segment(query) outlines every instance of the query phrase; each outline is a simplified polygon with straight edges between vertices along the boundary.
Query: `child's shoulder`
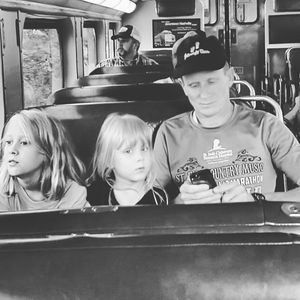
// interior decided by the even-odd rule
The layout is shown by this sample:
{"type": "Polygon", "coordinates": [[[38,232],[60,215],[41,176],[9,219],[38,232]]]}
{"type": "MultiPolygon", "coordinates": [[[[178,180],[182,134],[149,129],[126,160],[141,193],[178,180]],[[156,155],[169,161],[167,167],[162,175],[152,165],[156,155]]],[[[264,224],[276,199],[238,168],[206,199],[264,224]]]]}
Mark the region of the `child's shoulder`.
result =
{"type": "Polygon", "coordinates": [[[86,190],[86,187],[82,185],[81,185],[75,181],[71,179],[68,179],[66,183],[65,193],[70,192],[68,191],[72,191],[74,193],[86,190]]]}
{"type": "Polygon", "coordinates": [[[69,179],[67,182],[66,186],[65,191],[61,199],[60,198],[59,208],[82,208],[86,206],[87,206],[87,201],[86,199],[87,195],[87,191],[86,187],[81,185],[74,181],[69,179]]]}

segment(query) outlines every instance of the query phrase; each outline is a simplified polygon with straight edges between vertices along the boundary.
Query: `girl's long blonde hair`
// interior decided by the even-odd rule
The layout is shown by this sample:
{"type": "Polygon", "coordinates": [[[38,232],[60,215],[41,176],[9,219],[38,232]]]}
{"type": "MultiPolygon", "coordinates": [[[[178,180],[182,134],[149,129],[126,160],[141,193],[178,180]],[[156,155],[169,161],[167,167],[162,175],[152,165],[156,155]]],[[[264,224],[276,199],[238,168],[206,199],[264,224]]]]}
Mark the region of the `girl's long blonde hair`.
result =
{"type": "Polygon", "coordinates": [[[108,115],[103,124],[99,133],[92,162],[92,166],[93,172],[92,171],[91,181],[96,179],[97,175],[106,181],[112,187],[114,183],[114,176],[112,167],[115,151],[125,144],[133,147],[137,142],[141,141],[143,145],[147,146],[149,148],[152,160],[151,167],[146,180],[147,187],[152,189],[155,178],[152,139],[153,130],[145,122],[135,115],[113,113],[108,115]]]}
{"type": "MultiPolygon", "coordinates": [[[[2,140],[5,135],[6,129],[9,124],[14,121],[19,123],[29,141],[32,142],[45,157],[42,167],[41,175],[39,180],[42,194],[48,199],[58,200],[62,197],[65,191],[67,180],[73,180],[81,185],[84,185],[85,168],[82,162],[75,155],[70,145],[70,141],[61,122],[49,115],[44,111],[37,109],[32,109],[28,110],[23,110],[14,114],[8,121],[5,126],[2,133],[2,140]]],[[[8,174],[6,166],[2,163],[4,146],[1,142],[1,150],[0,157],[1,161],[0,176],[0,192],[10,195],[15,191],[11,191],[12,182],[14,178],[8,174]]]]}

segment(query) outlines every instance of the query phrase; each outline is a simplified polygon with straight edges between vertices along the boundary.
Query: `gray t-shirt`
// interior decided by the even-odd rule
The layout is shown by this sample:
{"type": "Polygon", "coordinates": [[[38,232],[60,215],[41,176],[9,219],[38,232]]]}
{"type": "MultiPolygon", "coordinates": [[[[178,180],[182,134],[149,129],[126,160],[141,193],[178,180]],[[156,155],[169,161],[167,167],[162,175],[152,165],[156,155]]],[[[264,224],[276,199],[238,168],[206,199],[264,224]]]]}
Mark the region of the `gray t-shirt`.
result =
{"type": "Polygon", "coordinates": [[[17,180],[14,180],[14,186],[15,193],[13,196],[1,195],[0,193],[0,211],[17,211],[40,210],[63,209],[81,208],[85,207],[90,206],[86,199],[87,193],[85,187],[80,185],[74,181],[69,180],[66,187],[65,192],[60,200],[50,200],[36,201],[30,198],[26,192],[23,187],[20,186],[17,180]]]}
{"type": "Polygon", "coordinates": [[[276,183],[276,168],[282,171],[295,183],[300,184],[300,145],[288,128],[272,114],[251,109],[238,104],[234,104],[234,112],[231,118],[223,126],[216,128],[204,128],[193,119],[192,112],[184,113],[163,122],[158,131],[155,142],[155,149],[157,180],[158,184],[165,188],[171,198],[176,197],[179,192],[179,187],[186,179],[190,172],[206,168],[210,169],[218,185],[227,182],[237,181],[244,186],[248,192],[274,192],[276,183]]]}

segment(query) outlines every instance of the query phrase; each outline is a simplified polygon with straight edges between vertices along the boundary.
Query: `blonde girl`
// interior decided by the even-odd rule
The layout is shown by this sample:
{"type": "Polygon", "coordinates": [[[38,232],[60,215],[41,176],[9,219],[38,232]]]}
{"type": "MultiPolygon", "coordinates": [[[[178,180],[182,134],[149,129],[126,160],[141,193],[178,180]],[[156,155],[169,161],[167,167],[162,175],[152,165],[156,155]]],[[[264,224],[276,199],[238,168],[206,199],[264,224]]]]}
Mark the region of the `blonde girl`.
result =
{"type": "Polygon", "coordinates": [[[80,208],[89,205],[86,200],[86,189],[84,186],[84,166],[73,153],[67,140],[65,130],[60,122],[43,111],[33,109],[31,110],[23,110],[13,115],[9,120],[5,126],[2,135],[1,151],[0,156],[1,160],[0,175],[0,211],[7,211],[38,210],[80,208]]]}
{"type": "Polygon", "coordinates": [[[122,114],[113,113],[108,116],[104,122],[98,136],[93,161],[92,185],[88,190],[88,201],[94,205],[125,205],[129,206],[134,205],[154,205],[167,204],[167,197],[164,191],[158,187],[154,185],[155,176],[154,173],[154,159],[152,147],[152,129],[142,120],[136,116],[128,114],[120,115],[122,114]],[[98,184],[97,177],[108,183],[109,188],[108,193],[104,197],[105,192],[102,188],[102,196],[100,196],[101,192],[93,194],[94,186],[98,184]]]}

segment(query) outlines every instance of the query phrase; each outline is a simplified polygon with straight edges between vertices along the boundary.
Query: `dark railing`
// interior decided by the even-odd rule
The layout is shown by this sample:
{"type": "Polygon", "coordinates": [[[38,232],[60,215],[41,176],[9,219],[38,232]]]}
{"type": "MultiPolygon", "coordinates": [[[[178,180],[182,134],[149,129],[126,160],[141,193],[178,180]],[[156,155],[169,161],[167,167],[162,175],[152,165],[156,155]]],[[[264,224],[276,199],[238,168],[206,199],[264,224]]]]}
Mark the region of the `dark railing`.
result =
{"type": "Polygon", "coordinates": [[[190,205],[177,205],[166,207],[151,206],[147,207],[94,207],[82,210],[16,213],[0,213],[0,298],[7,299],[168,299],[298,299],[300,283],[299,235],[300,231],[299,205],[285,203],[262,203],[190,205]]]}

